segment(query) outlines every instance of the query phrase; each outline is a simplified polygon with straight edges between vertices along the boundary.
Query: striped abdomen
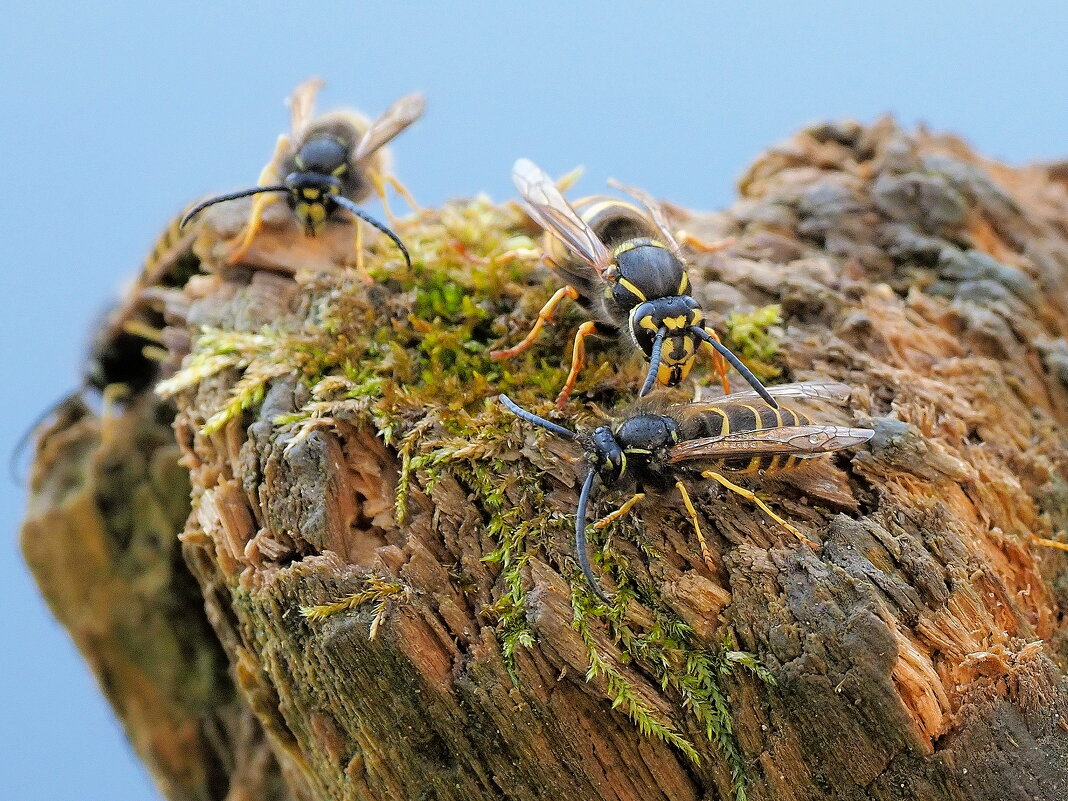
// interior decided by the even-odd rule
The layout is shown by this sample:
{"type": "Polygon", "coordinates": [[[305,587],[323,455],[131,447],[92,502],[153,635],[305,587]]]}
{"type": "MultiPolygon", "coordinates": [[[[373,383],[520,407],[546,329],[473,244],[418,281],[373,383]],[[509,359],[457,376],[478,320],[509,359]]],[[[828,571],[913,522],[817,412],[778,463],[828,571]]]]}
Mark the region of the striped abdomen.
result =
{"type": "MultiPolygon", "coordinates": [[[[690,440],[765,431],[787,426],[802,426],[812,424],[811,419],[803,413],[780,404],[778,410],[762,404],[727,403],[711,404],[681,423],[681,432],[684,439],[690,440]]],[[[802,457],[780,454],[715,460],[708,463],[725,471],[747,473],[759,471],[777,471],[791,468],[802,461],[802,457]]]]}

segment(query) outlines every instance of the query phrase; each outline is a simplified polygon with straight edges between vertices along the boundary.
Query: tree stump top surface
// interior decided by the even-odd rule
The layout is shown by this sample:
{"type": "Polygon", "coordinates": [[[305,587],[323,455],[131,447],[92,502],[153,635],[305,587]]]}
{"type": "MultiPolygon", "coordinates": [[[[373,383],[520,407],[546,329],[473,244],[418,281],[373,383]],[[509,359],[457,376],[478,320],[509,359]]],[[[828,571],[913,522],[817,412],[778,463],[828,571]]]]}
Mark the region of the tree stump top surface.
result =
{"type": "MultiPolygon", "coordinates": [[[[714,560],[706,564],[677,495],[654,492],[595,537],[596,570],[618,601],[606,609],[587,590],[575,566],[572,539],[582,448],[517,421],[495,401],[501,391],[543,415],[562,384],[581,309],[563,310],[536,346],[513,361],[492,361],[489,351],[518,342],[560,282],[539,262],[537,231],[517,207],[477,198],[423,211],[396,227],[414,257],[407,269],[387,240],[372,240],[369,287],[351,269],[352,228],[337,224],[316,240],[300,237],[282,203],[270,208],[264,230],[239,266],[226,263],[249,209],[240,202],[215,207],[202,217],[194,249],[203,271],[170,296],[169,320],[189,352],[158,390],[177,404],[175,429],[194,491],[181,542],[241,696],[254,714],[292,797],[374,799],[702,799],[1058,798],[1068,791],[1068,702],[1063,675],[1067,586],[1064,554],[1033,544],[1068,528],[1068,185],[1053,167],[1010,168],[980,158],[954,137],[908,132],[886,121],[817,125],[770,149],[744,174],[737,203],[717,214],[668,207],[672,223],[699,241],[733,240],[718,253],[687,248],[695,295],[726,342],[770,382],[834,379],[854,387],[848,407],[810,406],[814,419],[875,429],[870,444],[750,485],[820,547],[808,550],[743,499],[688,481],[714,560]],[[314,619],[300,610],[340,602],[314,619]]],[[[646,367],[629,349],[591,343],[588,362],[561,424],[588,428],[632,410],[646,367]]],[[[603,492],[596,512],[608,512],[629,495],[603,492]]],[[[681,402],[693,397],[693,381],[660,397],[681,402]]],[[[712,371],[699,362],[695,379],[711,397],[712,371]]]]}

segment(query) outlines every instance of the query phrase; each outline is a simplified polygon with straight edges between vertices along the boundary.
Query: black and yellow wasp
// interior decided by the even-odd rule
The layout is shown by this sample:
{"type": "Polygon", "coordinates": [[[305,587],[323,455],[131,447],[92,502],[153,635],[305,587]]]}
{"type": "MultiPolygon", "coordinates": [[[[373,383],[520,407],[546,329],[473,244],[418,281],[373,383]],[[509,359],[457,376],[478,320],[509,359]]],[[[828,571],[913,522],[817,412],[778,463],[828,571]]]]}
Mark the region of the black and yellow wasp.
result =
{"type": "MultiPolygon", "coordinates": [[[[339,208],[379,229],[394,242],[410,266],[410,256],[402,241],[391,229],[374,219],[357,206],[374,191],[382,198],[388,216],[393,219],[386,200],[385,182],[390,183],[414,209],[416,204],[404,187],[388,173],[388,154],[384,146],[422,116],[426,100],[417,92],[403,97],[372,122],[354,110],[337,110],[312,119],[315,95],[324,83],[317,78],[298,85],[289,101],[291,120],[290,135],[280,135],[273,157],[263,170],[255,187],[209,198],[189,210],[183,224],[210,205],[257,194],[242,242],[230,256],[230,262],[241,261],[260,227],[262,213],[271,193],[284,193],[288,204],[308,237],[318,235],[339,208]]],[[[366,281],[362,258],[362,236],[357,223],[357,265],[366,281]]]]}
{"type": "MultiPolygon", "coordinates": [[[[806,545],[817,546],[752,492],[734,483],[728,476],[763,475],[788,471],[804,460],[866,442],[875,432],[869,429],[816,424],[803,412],[784,406],[772,408],[760,403],[760,396],[753,392],[740,392],[711,401],[672,405],[661,411],[650,410],[629,415],[617,423],[578,433],[524,410],[503,394],[499,399],[516,416],[557,435],[581,443],[589,469],[579,493],[575,530],[576,556],[592,590],[607,602],[591,569],[586,548],[586,516],[596,483],[611,488],[629,480],[637,486],[633,495],[622,506],[593,525],[599,529],[624,514],[643,498],[646,488],[662,491],[674,486],[680,494],[707,562],[710,558],[696,512],[682,478],[695,472],[752,502],[806,545]]],[[[850,388],[837,382],[804,382],[771,387],[768,392],[778,398],[846,402],[850,388]]]]}
{"type": "Polygon", "coordinates": [[[18,462],[32,435],[50,418],[81,417],[89,411],[88,399],[90,395],[98,395],[106,409],[121,400],[130,401],[151,390],[159,379],[162,365],[169,355],[163,334],[166,325],[164,309],[166,292],[181,288],[200,268],[200,262],[193,250],[194,233],[181,230],[181,214],[172,219],[156,239],[137,277],[124,291],[94,328],[78,388],[63,399],[47,408],[29,427],[11,454],[9,468],[13,477],[18,480],[18,462]]]}
{"type": "Polygon", "coordinates": [[[622,186],[645,206],[645,212],[619,199],[598,196],[581,202],[579,212],[570,205],[552,179],[532,162],[522,158],[515,163],[512,177],[529,215],[547,232],[546,262],[566,283],[540,310],[537,321],[525,339],[510,349],[492,352],[493,359],[511,358],[532,346],[565,297],[579,301],[595,318],[582,324],[576,333],[569,376],[555,403],[562,408],[573,389],[585,359],[585,337],[595,334],[619,339],[624,330],[651,365],[639,395],[645,396],[656,383],[674,387],[688,375],[703,344],[713,351],[725,392],[730,391],[722,358],[735,367],[770,406],[776,405],[759,380],[722,344],[714,331],[705,324],[704,312],[690,293],[690,282],[677,240],[671,233],[659,205],[642,191],[622,186]]]}

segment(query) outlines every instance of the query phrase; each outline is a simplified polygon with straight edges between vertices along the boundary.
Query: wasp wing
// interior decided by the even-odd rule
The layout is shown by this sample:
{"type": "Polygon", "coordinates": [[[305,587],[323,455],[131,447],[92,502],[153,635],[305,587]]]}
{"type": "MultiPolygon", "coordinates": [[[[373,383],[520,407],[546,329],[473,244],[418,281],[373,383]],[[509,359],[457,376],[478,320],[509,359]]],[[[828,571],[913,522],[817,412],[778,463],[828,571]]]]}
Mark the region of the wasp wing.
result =
{"type": "Polygon", "coordinates": [[[609,179],[608,184],[613,187],[629,194],[643,205],[656,226],[660,231],[668,247],[681,259],[681,248],[674,235],[670,229],[662,207],[652,196],[643,190],[623,184],[613,179],[609,179]]]}
{"type": "Polygon", "coordinates": [[[422,116],[426,107],[425,97],[420,93],[412,93],[401,98],[392,105],[377,119],[373,121],[362,137],[354,152],[353,160],[357,163],[364,161],[422,116]]]}
{"type": "MultiPolygon", "coordinates": [[[[611,261],[611,255],[603,243],[566,200],[553,180],[540,168],[528,159],[520,159],[515,162],[512,173],[513,181],[523,200],[524,206],[532,219],[548,232],[560,240],[600,276],[611,261]]],[[[592,281],[594,277],[576,274],[586,282],[592,281]]]]}
{"type": "Polygon", "coordinates": [[[672,447],[669,452],[668,462],[673,463],[701,459],[731,459],[770,455],[789,455],[805,458],[839,450],[866,442],[875,434],[873,430],[829,425],[807,425],[803,426],[786,426],[747,432],[739,432],[723,436],[689,440],[672,447]]]}
{"type": "Polygon", "coordinates": [[[323,80],[319,78],[311,78],[298,85],[287,100],[290,111],[290,126],[291,136],[294,142],[300,142],[304,135],[308,125],[312,118],[316,96],[324,84],[323,80]]]}
{"type": "MultiPolygon", "coordinates": [[[[823,400],[843,404],[848,402],[852,387],[840,382],[830,381],[810,381],[770,386],[765,389],[776,399],[823,400]]],[[[686,404],[680,404],[677,408],[691,407],[699,411],[712,407],[730,403],[746,403],[754,401],[761,401],[761,397],[754,391],[744,391],[726,395],[710,400],[686,404]]]]}

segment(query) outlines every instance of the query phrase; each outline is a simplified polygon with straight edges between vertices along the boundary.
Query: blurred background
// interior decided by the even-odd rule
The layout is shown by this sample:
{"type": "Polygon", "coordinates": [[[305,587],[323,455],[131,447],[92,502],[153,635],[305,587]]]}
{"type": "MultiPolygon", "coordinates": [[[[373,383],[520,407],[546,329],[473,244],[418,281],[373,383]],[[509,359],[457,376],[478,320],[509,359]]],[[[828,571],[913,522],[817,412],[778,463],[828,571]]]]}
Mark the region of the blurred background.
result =
{"type": "MultiPolygon", "coordinates": [[[[959,133],[983,153],[1015,164],[1068,156],[1065,50],[1068,6],[1058,3],[999,4],[899,2],[866,12],[859,3],[749,4],[746,12],[705,3],[541,2],[504,10],[503,4],[293,3],[252,11],[240,3],[119,2],[79,4],[40,1],[8,5],[0,34],[3,179],[0,224],[6,257],[0,315],[4,402],[0,425],[0,456],[6,457],[40,410],[76,387],[89,329],[124,280],[133,275],[159,230],[188,200],[251,185],[289,119],[283,101],[298,81],[315,74],[328,80],[318,108],[353,105],[375,115],[402,94],[421,88],[430,99],[427,117],[395,141],[396,172],[423,205],[484,191],[497,200],[511,195],[509,170],[516,156],[529,156],[555,175],[583,163],[587,171],[576,192],[596,191],[610,175],[687,206],[714,209],[732,201],[735,180],[761,149],[812,121],[846,117],[869,121],[888,111],[901,121],[959,133]]],[[[0,718],[0,785],[10,799],[153,799],[157,796],[71,643],[45,609],[16,548],[26,489],[0,480],[0,603],[5,619],[0,671],[4,711],[0,718]]]]}

